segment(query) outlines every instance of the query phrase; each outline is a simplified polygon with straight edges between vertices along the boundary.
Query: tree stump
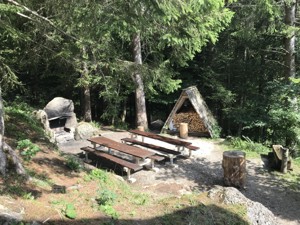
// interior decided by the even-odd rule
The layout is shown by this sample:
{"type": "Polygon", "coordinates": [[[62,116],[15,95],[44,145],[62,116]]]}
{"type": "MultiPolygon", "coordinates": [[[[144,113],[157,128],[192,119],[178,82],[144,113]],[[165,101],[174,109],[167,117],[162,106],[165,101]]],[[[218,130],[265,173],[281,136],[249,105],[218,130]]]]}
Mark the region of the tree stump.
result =
{"type": "Polygon", "coordinates": [[[270,161],[271,167],[283,173],[287,173],[288,170],[292,170],[291,159],[289,155],[289,149],[287,148],[285,148],[281,145],[272,145],[273,153],[271,156],[270,161]]]}
{"type": "Polygon", "coordinates": [[[233,186],[239,188],[243,188],[245,187],[246,175],[246,161],[245,157],[246,155],[244,152],[240,151],[225,151],[223,154],[223,160],[222,165],[224,173],[224,182],[225,186],[233,186]]]}
{"type": "Polygon", "coordinates": [[[188,123],[180,123],[180,137],[185,139],[188,138],[188,123]]]}
{"type": "Polygon", "coordinates": [[[144,126],[139,126],[136,128],[140,131],[145,131],[144,126]]]}

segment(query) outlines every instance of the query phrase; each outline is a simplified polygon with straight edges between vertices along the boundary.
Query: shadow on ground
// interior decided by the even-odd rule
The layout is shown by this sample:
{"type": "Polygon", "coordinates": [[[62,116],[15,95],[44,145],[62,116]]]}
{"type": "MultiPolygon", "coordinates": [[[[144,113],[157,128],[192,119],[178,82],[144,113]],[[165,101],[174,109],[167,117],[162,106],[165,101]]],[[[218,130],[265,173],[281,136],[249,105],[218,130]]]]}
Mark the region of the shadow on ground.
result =
{"type": "MultiPolygon", "coordinates": [[[[74,220],[67,219],[57,220],[49,220],[45,222],[41,221],[36,222],[43,222],[43,224],[56,225],[67,225],[71,224],[76,225],[82,224],[97,225],[158,225],[178,225],[187,224],[191,225],[206,224],[234,224],[245,225],[250,224],[242,217],[244,212],[233,213],[227,210],[216,205],[208,205],[200,204],[192,207],[187,207],[177,206],[181,208],[176,211],[171,213],[167,212],[161,213],[163,215],[158,217],[154,217],[150,219],[125,219],[123,220],[113,219],[106,217],[92,218],[94,219],[87,218],[79,220],[74,219],[74,220]]],[[[135,216],[138,217],[139,215],[135,216]]]]}

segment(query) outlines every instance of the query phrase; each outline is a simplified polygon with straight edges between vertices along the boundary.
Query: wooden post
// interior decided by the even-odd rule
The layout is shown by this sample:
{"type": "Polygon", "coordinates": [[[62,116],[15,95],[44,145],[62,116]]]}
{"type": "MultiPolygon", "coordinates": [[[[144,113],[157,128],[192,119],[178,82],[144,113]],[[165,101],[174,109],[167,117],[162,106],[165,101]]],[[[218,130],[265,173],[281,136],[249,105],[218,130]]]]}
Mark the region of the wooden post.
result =
{"type": "Polygon", "coordinates": [[[224,173],[224,182],[225,186],[233,186],[239,188],[243,188],[245,187],[246,175],[246,164],[245,153],[241,151],[225,151],[223,154],[223,160],[222,165],[224,173]]]}
{"type": "Polygon", "coordinates": [[[136,128],[140,131],[145,131],[144,126],[139,126],[136,128]]]}
{"type": "Polygon", "coordinates": [[[180,123],[180,137],[185,139],[188,138],[188,123],[180,123]]]}
{"type": "Polygon", "coordinates": [[[280,147],[282,148],[280,148],[282,156],[281,168],[281,172],[283,173],[287,173],[288,167],[289,151],[289,149],[287,148],[280,147]]]}

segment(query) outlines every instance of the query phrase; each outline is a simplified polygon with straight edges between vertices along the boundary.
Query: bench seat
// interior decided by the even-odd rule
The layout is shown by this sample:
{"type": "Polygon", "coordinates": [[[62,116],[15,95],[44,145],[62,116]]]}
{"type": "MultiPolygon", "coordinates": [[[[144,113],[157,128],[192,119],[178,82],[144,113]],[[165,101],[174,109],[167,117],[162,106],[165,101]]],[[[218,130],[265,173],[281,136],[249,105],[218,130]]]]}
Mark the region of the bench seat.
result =
{"type": "Polygon", "coordinates": [[[190,145],[186,147],[187,149],[192,150],[197,150],[201,148],[199,147],[190,145]]]}
{"type": "Polygon", "coordinates": [[[132,138],[122,138],[124,139],[120,139],[124,142],[130,143],[146,147],[157,151],[169,154],[176,155],[180,155],[181,153],[177,151],[169,149],[159,146],[148,143],[147,143],[140,141],[137,140],[132,138]]]}
{"type": "Polygon", "coordinates": [[[118,165],[122,166],[127,173],[128,179],[130,179],[130,170],[134,171],[141,170],[142,168],[142,166],[117,157],[106,153],[105,152],[101,152],[92,148],[93,147],[86,146],[88,147],[82,147],[81,150],[85,151],[87,157],[87,153],[90,153],[98,157],[99,158],[105,159],[118,165]]]}

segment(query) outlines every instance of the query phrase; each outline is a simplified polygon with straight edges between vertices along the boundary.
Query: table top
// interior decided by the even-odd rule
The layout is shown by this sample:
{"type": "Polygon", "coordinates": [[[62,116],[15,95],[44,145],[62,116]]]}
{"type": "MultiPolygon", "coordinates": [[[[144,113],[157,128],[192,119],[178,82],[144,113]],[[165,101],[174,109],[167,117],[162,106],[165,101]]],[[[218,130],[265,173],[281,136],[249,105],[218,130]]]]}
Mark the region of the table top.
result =
{"type": "Polygon", "coordinates": [[[192,144],[191,142],[188,142],[172,138],[163,136],[156,134],[148,132],[137,130],[129,130],[129,132],[135,134],[150,138],[165,142],[171,144],[178,146],[182,146],[186,147],[192,144]]]}
{"type": "Polygon", "coordinates": [[[150,151],[140,148],[134,146],[130,146],[126,144],[121,143],[105,137],[102,136],[98,137],[94,137],[87,140],[94,144],[98,144],[102,146],[128,154],[136,157],[143,158],[143,159],[151,156],[156,154],[154,152],[150,151]]]}

